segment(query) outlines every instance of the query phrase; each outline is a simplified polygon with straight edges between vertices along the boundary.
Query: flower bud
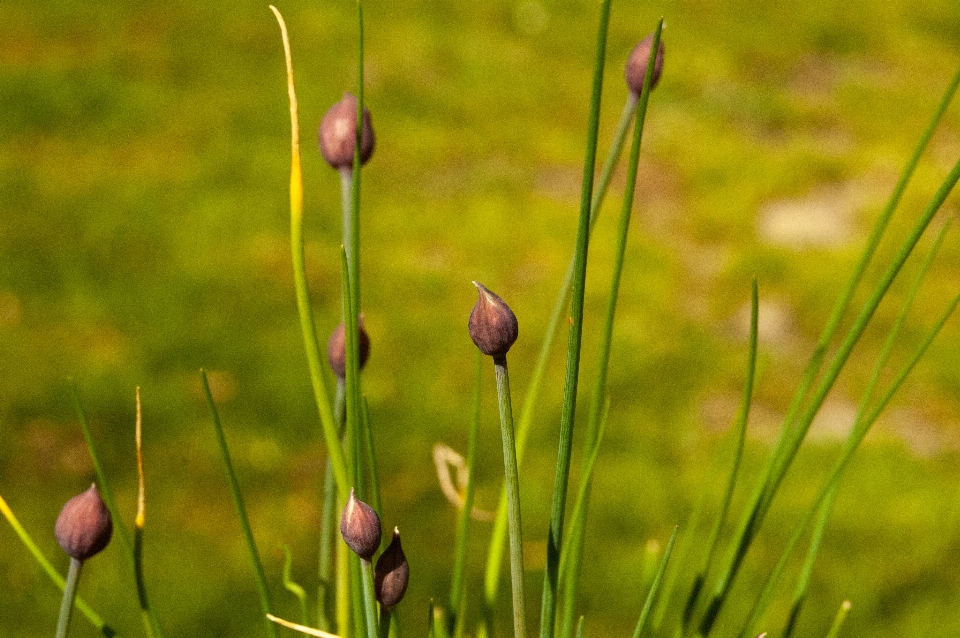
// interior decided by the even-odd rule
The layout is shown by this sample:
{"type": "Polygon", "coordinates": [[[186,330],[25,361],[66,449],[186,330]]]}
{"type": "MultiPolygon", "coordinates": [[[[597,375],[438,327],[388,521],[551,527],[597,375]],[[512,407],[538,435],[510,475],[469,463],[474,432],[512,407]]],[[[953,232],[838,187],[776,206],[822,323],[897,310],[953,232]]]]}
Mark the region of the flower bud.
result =
{"type": "Polygon", "coordinates": [[[341,534],[348,547],[364,560],[369,562],[379,547],[381,538],[381,526],[379,518],[374,509],[367,504],[357,499],[352,488],[350,495],[343,512],[340,524],[341,534]]]}
{"type": "Polygon", "coordinates": [[[518,337],[518,322],[513,312],[501,298],[477,282],[473,282],[478,289],[479,297],[470,315],[468,326],[471,338],[483,354],[496,357],[505,355],[518,337]]]}
{"type": "Polygon", "coordinates": [[[66,553],[75,559],[83,561],[95,555],[104,549],[110,541],[113,528],[110,512],[102,500],[94,483],[88,490],[70,499],[63,507],[55,525],[55,534],[59,543],[66,553]]]}
{"type": "Polygon", "coordinates": [[[399,530],[395,526],[391,543],[378,559],[374,574],[374,582],[376,597],[379,603],[385,607],[392,607],[401,601],[406,591],[409,579],[409,566],[401,545],[399,530]]]}
{"type": "MultiPolygon", "coordinates": [[[[636,45],[629,56],[625,69],[625,80],[631,92],[637,96],[641,93],[648,65],[654,34],[650,34],[636,45]]],[[[655,59],[654,68],[650,86],[651,90],[657,85],[662,71],[664,52],[664,44],[661,38],[655,59]]]]}
{"type": "MultiPolygon", "coordinates": [[[[356,145],[357,97],[349,93],[345,93],[343,98],[329,109],[322,119],[318,133],[320,150],[325,160],[335,169],[352,168],[356,145]]],[[[365,164],[372,155],[376,143],[369,110],[364,108],[362,121],[360,158],[361,164],[365,164]]]]}
{"type": "MultiPolygon", "coordinates": [[[[346,344],[345,325],[342,321],[332,333],[328,341],[327,347],[328,361],[331,368],[338,378],[344,379],[346,375],[346,344]]],[[[363,323],[363,315],[359,315],[358,320],[359,362],[359,369],[363,368],[370,354],[370,340],[363,323]]]]}

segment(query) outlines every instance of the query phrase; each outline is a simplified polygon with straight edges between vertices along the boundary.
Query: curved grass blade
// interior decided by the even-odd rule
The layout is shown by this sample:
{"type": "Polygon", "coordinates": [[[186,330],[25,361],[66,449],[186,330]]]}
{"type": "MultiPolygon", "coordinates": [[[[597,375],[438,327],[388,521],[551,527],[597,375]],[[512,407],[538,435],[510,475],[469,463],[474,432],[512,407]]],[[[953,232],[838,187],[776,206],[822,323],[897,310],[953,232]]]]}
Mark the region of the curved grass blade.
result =
{"type": "Polygon", "coordinates": [[[755,379],[758,336],[758,283],[754,278],[751,288],[751,318],[747,370],[742,398],[735,422],[736,444],[733,460],[725,492],[706,545],[707,549],[700,567],[695,576],[692,587],[683,611],[682,625],[685,629],[691,621],[713,559],[718,543],[721,531],[725,523],[736,485],[743,453],[755,379]]]}
{"type": "Polygon", "coordinates": [[[323,378],[323,360],[312,309],[306,275],[303,228],[303,181],[300,155],[298,106],[293,77],[292,60],[286,25],[280,12],[271,4],[272,10],[280,26],[284,49],[291,120],[291,166],[290,189],[291,233],[291,248],[296,296],[301,329],[315,399],[334,476],[340,496],[345,501],[349,493],[350,483],[340,444],[337,425],[323,378]]]}
{"type": "Polygon", "coordinates": [[[302,623],[306,626],[309,622],[307,607],[306,593],[304,588],[292,579],[292,553],[289,546],[284,546],[285,559],[282,574],[282,580],[284,588],[297,598],[301,609],[301,613],[302,623]]]}
{"type": "Polygon", "coordinates": [[[644,630],[655,600],[660,590],[661,585],[664,573],[667,567],[675,543],[679,528],[675,527],[667,546],[659,568],[655,577],[652,583],[636,626],[633,638],[640,638],[644,630]]]}
{"type": "Polygon", "coordinates": [[[466,630],[465,614],[466,604],[466,563],[468,542],[475,491],[475,475],[476,455],[481,409],[481,389],[483,356],[478,348],[475,353],[475,369],[472,402],[472,415],[468,441],[467,463],[467,484],[465,490],[463,507],[459,517],[450,599],[451,614],[455,614],[453,634],[454,638],[463,638],[466,630]]]}
{"type": "MultiPolygon", "coordinates": [[[[207,376],[203,369],[200,373],[205,398],[207,403],[216,436],[221,457],[228,480],[232,496],[240,521],[241,527],[250,557],[262,609],[265,615],[271,614],[269,591],[266,583],[266,579],[259,553],[257,549],[246,511],[243,499],[233,466],[219,415],[211,393],[207,376]]],[[[277,633],[275,625],[267,620],[265,622],[268,635],[277,638],[277,633]]]]}
{"type": "Polygon", "coordinates": [[[582,185],[580,214],[578,225],[571,307],[572,324],[568,333],[568,351],[558,449],[558,454],[547,546],[547,562],[545,572],[541,611],[541,638],[553,638],[556,613],[560,551],[562,540],[577,396],[583,327],[583,313],[593,184],[599,124],[599,117],[611,0],[604,0],[601,5],[601,12],[597,34],[596,56],[582,185]]]}

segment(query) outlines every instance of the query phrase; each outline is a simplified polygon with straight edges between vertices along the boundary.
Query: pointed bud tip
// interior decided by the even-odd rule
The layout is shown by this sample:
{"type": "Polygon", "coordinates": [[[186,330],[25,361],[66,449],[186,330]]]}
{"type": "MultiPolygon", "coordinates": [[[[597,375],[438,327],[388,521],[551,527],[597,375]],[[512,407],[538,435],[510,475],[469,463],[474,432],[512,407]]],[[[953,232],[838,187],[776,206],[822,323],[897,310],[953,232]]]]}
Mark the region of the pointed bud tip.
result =
{"type": "Polygon", "coordinates": [[[483,354],[496,357],[505,356],[518,337],[518,324],[515,314],[503,300],[480,283],[473,281],[478,291],[478,299],[471,312],[468,325],[471,338],[483,354]]]}
{"type": "Polygon", "coordinates": [[[55,525],[55,534],[59,543],[66,553],[76,559],[82,561],[92,557],[104,549],[111,539],[113,528],[110,512],[101,498],[94,483],[88,490],[70,499],[63,507],[55,525]]]}
{"type": "Polygon", "coordinates": [[[381,539],[381,526],[379,517],[373,508],[356,498],[354,491],[352,488],[350,495],[341,517],[340,528],[343,539],[350,549],[364,560],[369,562],[379,547],[381,539]]]}

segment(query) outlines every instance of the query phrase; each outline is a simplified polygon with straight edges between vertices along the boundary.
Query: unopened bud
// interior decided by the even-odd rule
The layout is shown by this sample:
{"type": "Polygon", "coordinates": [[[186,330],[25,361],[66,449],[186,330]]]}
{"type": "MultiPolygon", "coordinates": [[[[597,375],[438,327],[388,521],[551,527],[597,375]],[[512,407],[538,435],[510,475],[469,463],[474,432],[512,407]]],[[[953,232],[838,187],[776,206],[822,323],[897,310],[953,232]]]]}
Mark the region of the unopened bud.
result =
{"type": "MultiPolygon", "coordinates": [[[[331,368],[338,378],[344,379],[346,375],[346,344],[345,325],[342,321],[333,331],[328,341],[327,347],[328,361],[331,368]]],[[[359,369],[363,368],[370,354],[370,339],[364,327],[363,317],[361,314],[358,318],[359,364],[359,369]]]]}
{"type": "MultiPolygon", "coordinates": [[[[353,166],[354,154],[356,147],[357,97],[349,93],[345,93],[343,98],[329,109],[322,119],[319,129],[319,142],[320,150],[325,160],[336,169],[349,168],[353,166]]],[[[361,164],[365,164],[372,155],[376,143],[369,110],[364,108],[361,128],[360,159],[361,164]]]]}
{"type": "Polygon", "coordinates": [[[473,282],[478,289],[479,297],[471,312],[468,325],[471,338],[483,354],[496,357],[505,355],[518,337],[518,322],[513,312],[504,301],[481,284],[473,282]]]}
{"type": "MultiPolygon", "coordinates": [[[[636,45],[629,56],[625,69],[625,80],[632,93],[639,96],[642,90],[652,47],[654,34],[650,34],[636,45]]],[[[650,86],[651,90],[657,85],[662,71],[664,55],[664,44],[661,38],[655,59],[653,73],[650,86]]]]}
{"type": "Polygon", "coordinates": [[[55,525],[55,534],[59,543],[66,553],[77,560],[83,561],[95,555],[104,549],[111,539],[113,527],[110,512],[101,498],[94,484],[88,490],[70,499],[63,507],[55,525]]]}
{"type": "Polygon", "coordinates": [[[364,560],[369,562],[379,547],[381,539],[381,525],[378,515],[372,507],[356,498],[352,488],[350,495],[343,512],[340,524],[341,534],[346,544],[358,555],[364,560]]]}
{"type": "Polygon", "coordinates": [[[385,607],[392,607],[401,601],[406,591],[409,579],[409,566],[402,548],[398,528],[394,528],[392,540],[388,547],[379,558],[376,565],[374,575],[376,597],[379,603],[385,607]]]}

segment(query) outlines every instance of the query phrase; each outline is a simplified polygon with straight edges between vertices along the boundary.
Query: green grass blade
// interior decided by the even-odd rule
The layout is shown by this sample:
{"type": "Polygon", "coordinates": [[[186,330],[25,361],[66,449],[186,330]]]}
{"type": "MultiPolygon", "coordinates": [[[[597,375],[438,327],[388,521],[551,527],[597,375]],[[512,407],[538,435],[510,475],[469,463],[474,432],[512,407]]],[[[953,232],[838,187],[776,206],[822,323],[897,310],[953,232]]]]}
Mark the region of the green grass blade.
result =
{"type": "Polygon", "coordinates": [[[455,614],[453,638],[462,638],[466,629],[464,613],[466,606],[465,594],[466,590],[466,565],[468,541],[475,493],[475,479],[476,453],[481,411],[481,393],[483,354],[477,349],[475,353],[475,364],[474,385],[472,399],[472,414],[468,440],[467,461],[467,483],[464,496],[464,504],[459,516],[450,599],[451,613],[455,614]]]}
{"type": "MultiPolygon", "coordinates": [[[[883,370],[898,339],[917,294],[932,264],[942,245],[950,226],[949,221],[944,224],[926,255],[914,278],[877,359],[871,377],[866,385],[859,405],[855,423],[860,422],[870,402],[883,370]]],[[[794,596],[784,635],[788,638],[791,634],[805,599],[810,577],[839,485],[841,475],[837,475],[837,481],[830,488],[821,507],[817,524],[814,530],[794,596]]],[[[759,605],[754,615],[756,620],[765,609],[765,605],[759,605]]],[[[851,437],[857,436],[856,431],[851,431],[851,437]]]]}
{"type": "MultiPolygon", "coordinates": [[[[45,556],[19,521],[3,497],[0,495],[0,511],[27,550],[48,576],[61,591],[65,588],[65,579],[53,566],[45,556]]],[[[93,626],[105,636],[109,638],[116,638],[120,636],[83,600],[78,595],[75,599],[75,606],[93,626]]]]}
{"type": "Polygon", "coordinates": [[[149,603],[143,570],[143,542],[146,519],[145,510],[145,480],[142,447],[142,412],[140,388],[136,388],[136,412],[135,435],[138,483],[137,513],[135,519],[133,552],[134,574],[143,624],[148,638],[162,638],[162,631],[149,603]]]}
{"type": "Polygon", "coordinates": [[[336,617],[336,601],[335,594],[336,586],[333,572],[334,550],[333,546],[337,532],[337,510],[336,506],[337,496],[335,484],[330,463],[328,458],[325,469],[324,493],[321,517],[318,576],[317,625],[319,629],[326,631],[334,630],[333,621],[336,617]]]}
{"type": "Polygon", "coordinates": [[[682,624],[685,628],[690,623],[711,566],[719,540],[721,531],[725,523],[736,485],[744,448],[755,379],[758,336],[758,284],[754,278],[751,289],[751,318],[747,369],[742,398],[735,421],[736,444],[733,459],[727,484],[716,519],[710,533],[701,565],[694,578],[692,587],[683,611],[682,624]]]}
{"type": "Polygon", "coordinates": [[[366,464],[369,475],[370,489],[369,491],[370,503],[377,512],[383,512],[380,487],[376,461],[376,453],[371,430],[369,414],[369,406],[366,397],[361,397],[361,426],[363,437],[363,450],[366,464]]]}
{"type": "Polygon", "coordinates": [[[795,591],[793,600],[783,634],[784,638],[791,638],[805,601],[815,561],[819,551],[834,502],[840,486],[839,481],[832,485],[821,508],[816,527],[813,532],[807,554],[795,591]]]}
{"type": "Polygon", "coordinates": [[[560,565],[561,580],[559,589],[563,595],[563,605],[561,609],[561,638],[567,638],[573,633],[573,623],[582,565],[583,548],[585,541],[586,524],[595,466],[609,414],[610,405],[609,398],[605,404],[598,428],[591,447],[585,451],[585,463],[581,473],[579,489],[572,514],[570,528],[561,558],[560,565]]]}
{"type": "MultiPolygon", "coordinates": [[[[518,463],[522,463],[526,445],[538,404],[544,375],[562,317],[564,316],[572,286],[576,262],[575,253],[571,258],[547,324],[525,397],[516,433],[518,463]]],[[[483,610],[485,617],[492,608],[496,599],[507,534],[506,490],[502,490],[487,556],[485,572],[483,610]]],[[[605,197],[637,106],[637,96],[629,92],[614,138],[595,188],[591,208],[590,231],[595,227],[605,197]]]]}
{"type": "Polygon", "coordinates": [[[649,591],[636,626],[633,638],[640,638],[646,626],[651,611],[656,598],[659,592],[664,574],[670,559],[677,536],[679,527],[675,527],[665,551],[658,570],[649,591]]]}
{"type": "Polygon", "coordinates": [[[285,558],[282,573],[282,581],[284,588],[297,598],[301,609],[301,621],[303,625],[309,625],[309,620],[307,608],[307,596],[304,588],[293,580],[292,575],[292,553],[288,545],[284,547],[285,558]]]}
{"type": "Polygon", "coordinates": [[[601,5],[601,13],[597,35],[596,58],[589,119],[575,257],[575,266],[572,290],[571,315],[572,323],[568,335],[568,351],[558,449],[558,454],[547,546],[547,562],[545,572],[541,612],[541,638],[552,638],[554,634],[560,551],[562,539],[576,406],[583,327],[583,314],[590,219],[604,66],[611,0],[604,0],[601,5]]]}
{"type": "MultiPolygon", "coordinates": [[[[138,501],[138,512],[134,529],[134,536],[132,540],[114,501],[112,491],[101,462],[98,450],[93,438],[89,423],[75,387],[71,382],[69,389],[71,397],[94,467],[100,493],[112,516],[114,527],[121,540],[133,574],[144,627],[148,637],[162,638],[162,632],[149,604],[142,569],[142,538],[143,532],[142,495],[138,501]]],[[[142,421],[139,387],[136,393],[137,416],[136,421],[136,444],[139,474],[142,488],[142,473],[141,434],[140,429],[142,421]]]]}
{"type": "Polygon", "coordinates": [[[323,358],[312,309],[306,274],[303,228],[303,184],[299,137],[300,137],[298,107],[293,77],[292,60],[286,26],[281,14],[275,7],[270,6],[280,26],[285,56],[291,120],[291,168],[290,183],[291,249],[296,296],[299,318],[313,391],[335,480],[341,497],[346,500],[350,487],[346,466],[340,445],[338,430],[323,377],[323,358]]]}
{"type": "Polygon", "coordinates": [[[842,603],[828,632],[825,638],[838,638],[841,629],[851,608],[851,602],[848,600],[842,603]]]}
{"type": "MultiPolygon", "coordinates": [[[[200,373],[205,398],[209,409],[223,464],[248,550],[253,570],[261,605],[264,615],[271,614],[269,593],[263,568],[259,553],[257,549],[247,515],[239,485],[233,466],[219,415],[211,393],[206,372],[201,369],[200,373]]],[[[265,623],[268,635],[277,638],[276,626],[265,618],[265,623]]]]}
{"type": "Polygon", "coordinates": [[[700,626],[700,633],[708,635],[719,612],[729,587],[771,504],[773,499],[815,416],[840,373],[863,332],[908,257],[938,210],[960,178],[960,162],[957,162],[921,215],[908,237],[903,241],[897,254],[889,265],[840,346],[801,417],[796,421],[797,428],[790,428],[784,441],[782,454],[774,454],[775,461],[762,490],[749,508],[738,535],[726,573],[720,581],[700,626]]]}
{"type": "Polygon", "coordinates": [[[907,364],[902,368],[881,399],[865,416],[861,415],[854,424],[841,455],[818,494],[805,513],[771,573],[744,629],[742,635],[747,636],[750,628],[756,622],[768,605],[780,576],[784,570],[788,559],[806,529],[834,486],[840,479],[850,460],[877,419],[910,373],[922,357],[942,328],[960,303],[960,295],[957,295],[941,316],[907,364]]]}

